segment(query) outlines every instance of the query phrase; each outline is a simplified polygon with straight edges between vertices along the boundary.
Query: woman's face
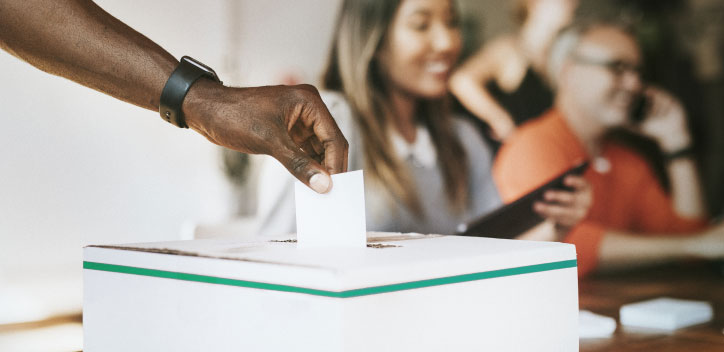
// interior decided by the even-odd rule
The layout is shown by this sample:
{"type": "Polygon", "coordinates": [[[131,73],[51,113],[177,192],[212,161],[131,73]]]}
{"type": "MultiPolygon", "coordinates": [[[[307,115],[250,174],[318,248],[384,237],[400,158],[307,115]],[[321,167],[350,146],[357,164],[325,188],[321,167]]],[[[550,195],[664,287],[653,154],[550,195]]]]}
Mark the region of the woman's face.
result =
{"type": "Polygon", "coordinates": [[[397,10],[380,51],[376,57],[384,78],[391,87],[418,98],[440,98],[446,94],[448,78],[461,50],[461,36],[458,24],[458,16],[452,0],[403,0],[397,10]]]}

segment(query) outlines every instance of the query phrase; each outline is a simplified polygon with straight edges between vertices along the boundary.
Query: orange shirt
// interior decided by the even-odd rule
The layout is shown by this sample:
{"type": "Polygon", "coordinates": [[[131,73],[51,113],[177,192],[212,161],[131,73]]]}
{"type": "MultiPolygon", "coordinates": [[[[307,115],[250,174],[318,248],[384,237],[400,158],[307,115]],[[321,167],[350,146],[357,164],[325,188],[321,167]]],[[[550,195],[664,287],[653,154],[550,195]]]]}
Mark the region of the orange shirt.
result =
{"type": "MultiPolygon", "coordinates": [[[[586,218],[571,230],[564,241],[577,245],[579,277],[594,270],[598,261],[598,247],[606,229],[610,229],[640,233],[686,233],[700,228],[705,224],[700,220],[692,220],[679,217],[672,208],[671,200],[659,183],[646,161],[629,149],[609,142],[603,147],[602,157],[609,162],[610,168],[605,172],[598,172],[590,165],[584,176],[590,183],[593,193],[593,203],[586,218]]],[[[535,189],[554,177],[571,168],[581,161],[589,158],[584,148],[558,111],[551,110],[539,118],[522,125],[501,148],[494,164],[493,175],[503,201],[508,203],[535,189]]]]}

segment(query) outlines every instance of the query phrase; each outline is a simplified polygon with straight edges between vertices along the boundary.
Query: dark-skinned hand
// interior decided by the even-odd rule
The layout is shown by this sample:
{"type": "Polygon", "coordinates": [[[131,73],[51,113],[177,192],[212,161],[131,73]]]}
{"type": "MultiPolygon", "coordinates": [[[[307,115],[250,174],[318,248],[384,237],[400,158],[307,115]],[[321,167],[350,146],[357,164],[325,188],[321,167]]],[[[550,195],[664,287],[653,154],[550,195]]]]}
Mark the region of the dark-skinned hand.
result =
{"type": "Polygon", "coordinates": [[[252,154],[267,154],[277,159],[298,179],[320,194],[327,192],[332,188],[331,174],[346,172],[347,164],[348,144],[314,87],[309,85],[285,86],[272,86],[248,88],[232,88],[204,79],[198,81],[190,90],[183,105],[183,109],[187,125],[215,144],[241,152],[252,154]]]}

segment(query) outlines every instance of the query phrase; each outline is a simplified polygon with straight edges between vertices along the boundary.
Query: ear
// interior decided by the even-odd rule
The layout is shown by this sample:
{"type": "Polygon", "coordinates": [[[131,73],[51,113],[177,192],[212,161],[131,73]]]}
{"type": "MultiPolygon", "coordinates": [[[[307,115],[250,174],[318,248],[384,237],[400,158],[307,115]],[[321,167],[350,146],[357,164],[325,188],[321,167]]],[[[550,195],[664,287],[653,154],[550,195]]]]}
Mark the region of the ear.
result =
{"type": "Polygon", "coordinates": [[[573,75],[573,65],[570,59],[566,59],[562,64],[559,72],[558,73],[558,77],[556,77],[556,84],[558,89],[569,86],[569,81],[573,75]]]}

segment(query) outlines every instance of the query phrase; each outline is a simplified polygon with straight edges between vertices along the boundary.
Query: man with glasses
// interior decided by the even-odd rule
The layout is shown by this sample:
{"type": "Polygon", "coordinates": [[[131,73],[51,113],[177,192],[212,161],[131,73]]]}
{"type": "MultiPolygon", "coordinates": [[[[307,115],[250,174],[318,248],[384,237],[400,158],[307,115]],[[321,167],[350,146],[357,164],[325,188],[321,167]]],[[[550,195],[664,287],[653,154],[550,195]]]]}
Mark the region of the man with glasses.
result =
{"type": "Polygon", "coordinates": [[[586,158],[591,166],[584,174],[593,189],[593,204],[586,218],[571,230],[565,240],[577,246],[580,276],[598,269],[622,268],[665,262],[689,257],[724,258],[724,228],[720,226],[704,231],[706,216],[695,163],[691,151],[691,140],[682,106],[676,99],[658,88],[646,86],[639,75],[641,52],[633,36],[621,27],[603,22],[572,26],[558,36],[550,52],[550,75],[556,87],[554,108],[541,117],[522,126],[503,146],[494,165],[494,177],[505,202],[513,201],[586,158]],[[665,155],[667,173],[671,183],[671,190],[668,194],[659,183],[648,163],[632,150],[606,139],[607,132],[616,127],[627,128],[655,140],[665,155]]]}

